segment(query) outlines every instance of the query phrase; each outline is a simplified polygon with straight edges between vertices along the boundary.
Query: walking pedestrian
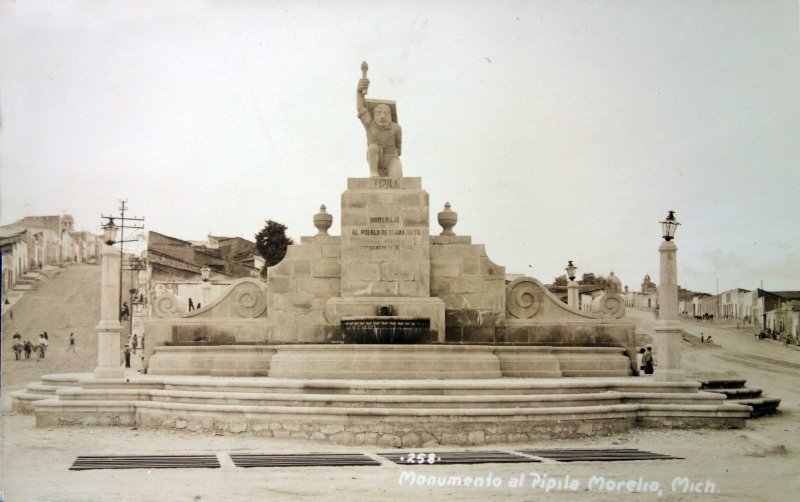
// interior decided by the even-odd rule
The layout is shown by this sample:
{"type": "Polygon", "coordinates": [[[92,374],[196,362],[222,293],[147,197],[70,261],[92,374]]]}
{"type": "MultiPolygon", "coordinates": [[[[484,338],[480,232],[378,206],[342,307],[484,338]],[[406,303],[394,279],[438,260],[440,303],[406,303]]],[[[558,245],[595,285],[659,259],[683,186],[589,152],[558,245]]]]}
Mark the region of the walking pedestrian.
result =
{"type": "Polygon", "coordinates": [[[192,298],[190,297],[188,300],[188,309],[189,311],[193,311],[194,310],[194,306],[192,298]]]}
{"type": "Polygon", "coordinates": [[[68,350],[73,352],[74,353],[76,352],[76,348],[75,341],[74,332],[71,332],[70,335],[69,342],[69,346],[68,350]]]}
{"type": "Polygon", "coordinates": [[[701,343],[705,343],[705,340],[704,335],[701,331],[701,343]]]}

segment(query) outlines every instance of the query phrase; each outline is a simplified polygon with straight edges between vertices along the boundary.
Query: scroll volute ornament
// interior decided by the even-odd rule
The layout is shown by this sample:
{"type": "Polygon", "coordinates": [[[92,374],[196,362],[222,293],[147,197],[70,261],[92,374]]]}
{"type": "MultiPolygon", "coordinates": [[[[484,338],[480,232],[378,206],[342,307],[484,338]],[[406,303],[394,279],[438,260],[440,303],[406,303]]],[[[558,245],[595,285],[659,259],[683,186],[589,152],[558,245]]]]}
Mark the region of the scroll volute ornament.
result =
{"type": "Polygon", "coordinates": [[[528,319],[534,317],[538,312],[543,300],[543,293],[539,285],[530,278],[523,277],[515,280],[507,288],[507,296],[506,309],[511,316],[518,319],[528,319]]]}

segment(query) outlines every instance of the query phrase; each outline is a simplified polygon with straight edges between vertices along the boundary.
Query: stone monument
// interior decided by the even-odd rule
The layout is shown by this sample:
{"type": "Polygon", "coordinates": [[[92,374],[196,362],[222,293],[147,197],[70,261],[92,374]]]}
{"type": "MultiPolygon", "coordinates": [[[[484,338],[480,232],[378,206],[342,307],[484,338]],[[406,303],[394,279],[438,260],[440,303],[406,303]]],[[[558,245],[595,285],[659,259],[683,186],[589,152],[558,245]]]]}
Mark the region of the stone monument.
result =
{"type": "MultiPolygon", "coordinates": [[[[153,300],[153,315],[147,323],[146,375],[119,377],[99,371],[92,375],[49,375],[37,389],[61,387],[56,394],[14,393],[14,410],[36,413],[37,426],[110,424],[252,433],[351,444],[414,447],[442,444],[481,444],[617,432],[636,426],[742,426],[750,407],[724,404],[724,395],[698,392],[699,383],[669,382],[655,385],[647,379],[631,378],[634,358],[634,323],[621,318],[625,307],[613,285],[606,295],[609,302],[597,313],[584,312],[557,299],[535,278],[521,277],[507,284],[504,269],[489,258],[483,246],[453,231],[459,215],[447,203],[437,217],[443,231],[431,233],[429,196],[418,177],[404,177],[399,159],[401,140],[394,102],[364,99],[369,84],[364,63],[357,96],[358,114],[367,132],[368,178],[349,178],[341,199],[341,235],[329,235],[335,216],[324,206],[310,219],[318,232],[288,247],[284,260],[268,269],[267,280],[244,278],[233,283],[223,295],[198,310],[186,313],[167,292],[153,300]]],[[[115,336],[116,324],[98,328],[115,336]]],[[[100,359],[99,370],[114,363],[100,359]]]]}

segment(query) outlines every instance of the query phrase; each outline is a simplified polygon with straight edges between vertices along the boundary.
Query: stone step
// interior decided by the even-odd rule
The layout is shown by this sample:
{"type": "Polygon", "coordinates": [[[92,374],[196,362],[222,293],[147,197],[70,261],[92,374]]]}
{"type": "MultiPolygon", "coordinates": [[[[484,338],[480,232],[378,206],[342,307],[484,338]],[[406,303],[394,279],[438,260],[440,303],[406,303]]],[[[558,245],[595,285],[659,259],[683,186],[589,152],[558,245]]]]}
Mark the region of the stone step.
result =
{"type": "Polygon", "coordinates": [[[93,378],[93,373],[64,373],[62,374],[47,374],[40,377],[42,384],[59,387],[76,387],[80,386],[82,380],[85,380],[93,378]]]}
{"type": "Polygon", "coordinates": [[[746,383],[746,379],[736,378],[716,378],[712,379],[700,379],[701,389],[705,390],[716,389],[730,389],[743,388],[746,383]]]}
{"type": "Polygon", "coordinates": [[[727,402],[745,405],[752,407],[751,418],[757,418],[761,416],[777,413],[781,399],[767,396],[763,396],[762,389],[745,387],[746,380],[727,374],[706,374],[697,378],[701,385],[701,389],[710,392],[715,392],[723,394],[727,397],[727,402]]]}
{"type": "Polygon", "coordinates": [[[9,392],[12,399],[12,409],[15,413],[26,414],[33,414],[34,410],[34,403],[47,399],[55,399],[54,394],[39,394],[26,389],[9,392]]]}
{"type": "Polygon", "coordinates": [[[756,418],[762,416],[774,414],[778,412],[778,407],[782,399],[766,396],[755,398],[733,399],[726,400],[730,403],[750,406],[752,409],[750,416],[752,418],[756,418]]]}
{"type": "MultiPolygon", "coordinates": [[[[127,389],[153,389],[239,393],[320,394],[395,395],[502,395],[525,394],[573,394],[615,391],[620,392],[677,393],[696,393],[699,386],[693,382],[668,383],[642,378],[580,378],[528,379],[514,378],[470,380],[312,380],[257,378],[183,377],[146,375],[130,378],[122,385],[127,389]]],[[[83,389],[113,389],[121,387],[119,379],[88,379],[81,384],[83,389]]]]}
{"type": "MultiPolygon", "coordinates": [[[[332,400],[340,407],[349,400],[361,407],[370,406],[378,408],[377,404],[363,404],[382,400],[394,406],[431,406],[430,401],[444,402],[448,399],[469,410],[471,400],[483,407],[499,407],[504,402],[515,402],[514,406],[542,407],[549,400],[559,407],[565,407],[560,401],[582,402],[596,405],[611,402],[646,403],[717,404],[723,402],[724,394],[699,392],[697,382],[666,383],[642,378],[586,378],[461,380],[426,381],[414,380],[361,381],[347,380],[285,380],[266,378],[174,377],[138,375],[123,379],[96,379],[90,374],[68,374],[64,375],[45,375],[36,389],[53,390],[64,400],[100,400],[107,403],[126,401],[150,402],[160,393],[174,400],[196,400],[199,406],[209,396],[228,402],[253,403],[260,399],[267,403],[276,403],[308,408],[310,399],[333,407],[332,400]],[[592,399],[590,403],[581,395],[587,395],[592,399]],[[259,394],[255,400],[251,394],[259,394]]],[[[24,404],[19,407],[23,412],[32,413],[31,402],[53,396],[29,390],[30,396],[13,400],[24,404]]]]}
{"type": "Polygon", "coordinates": [[[60,386],[49,385],[40,382],[30,383],[26,385],[26,390],[30,391],[31,393],[43,395],[49,395],[50,397],[54,397],[57,390],[62,387],[60,386]]]}
{"type": "Polygon", "coordinates": [[[718,388],[712,389],[704,389],[708,392],[711,392],[723,394],[729,399],[759,398],[762,394],[762,389],[754,388],[734,388],[732,389],[718,388]]]}
{"type": "Polygon", "coordinates": [[[576,406],[592,406],[631,403],[713,405],[723,404],[724,396],[712,393],[630,393],[610,392],[581,394],[489,395],[380,395],[320,394],[236,393],[222,392],[123,388],[125,389],[64,389],[57,392],[61,400],[118,401],[146,401],[222,405],[306,407],[411,408],[526,408],[576,406]]]}

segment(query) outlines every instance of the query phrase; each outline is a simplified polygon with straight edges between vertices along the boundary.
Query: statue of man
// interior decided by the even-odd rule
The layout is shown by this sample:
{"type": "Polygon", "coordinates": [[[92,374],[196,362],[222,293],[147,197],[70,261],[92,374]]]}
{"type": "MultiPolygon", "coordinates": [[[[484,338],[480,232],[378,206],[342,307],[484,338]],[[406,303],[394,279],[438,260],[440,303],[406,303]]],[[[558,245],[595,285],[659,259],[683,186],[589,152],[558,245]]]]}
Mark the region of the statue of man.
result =
{"type": "Polygon", "coordinates": [[[358,116],[365,128],[368,146],[367,153],[367,158],[370,169],[370,177],[402,177],[402,167],[399,157],[401,153],[402,135],[401,127],[392,121],[392,115],[390,107],[383,103],[376,105],[371,114],[366,104],[364,96],[368,91],[369,81],[366,77],[365,65],[361,65],[364,78],[359,79],[357,91],[357,106],[358,116]]]}

